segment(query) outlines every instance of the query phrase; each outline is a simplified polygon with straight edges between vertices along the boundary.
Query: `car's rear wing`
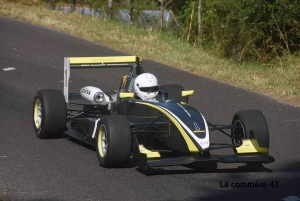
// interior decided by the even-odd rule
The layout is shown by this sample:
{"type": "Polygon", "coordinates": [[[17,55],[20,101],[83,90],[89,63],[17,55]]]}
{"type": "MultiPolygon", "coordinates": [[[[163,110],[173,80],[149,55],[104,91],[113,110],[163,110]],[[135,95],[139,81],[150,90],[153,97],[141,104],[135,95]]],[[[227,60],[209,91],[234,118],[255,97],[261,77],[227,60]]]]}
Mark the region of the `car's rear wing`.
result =
{"type": "Polygon", "coordinates": [[[141,58],[137,56],[112,56],[108,57],[65,57],[64,60],[64,94],[66,101],[67,104],[69,100],[69,83],[70,73],[71,69],[75,69],[96,68],[106,68],[127,67],[131,67],[135,65],[139,66],[142,62],[142,58],[141,58]]]}

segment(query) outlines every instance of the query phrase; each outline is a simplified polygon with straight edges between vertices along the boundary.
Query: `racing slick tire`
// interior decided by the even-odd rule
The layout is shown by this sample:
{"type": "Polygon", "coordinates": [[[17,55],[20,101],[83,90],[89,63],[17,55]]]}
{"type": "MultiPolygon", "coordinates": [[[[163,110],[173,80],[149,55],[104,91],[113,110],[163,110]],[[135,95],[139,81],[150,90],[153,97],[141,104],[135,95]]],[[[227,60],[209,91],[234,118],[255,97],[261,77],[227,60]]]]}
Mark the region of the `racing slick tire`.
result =
{"type": "Polygon", "coordinates": [[[120,115],[106,115],[108,116],[103,116],[99,122],[99,126],[97,134],[97,147],[96,145],[97,156],[100,166],[107,168],[122,167],[126,166],[129,160],[131,151],[131,131],[129,123],[127,117],[120,115]]]}
{"type": "Polygon", "coordinates": [[[61,91],[52,89],[46,89],[44,90],[40,90],[36,93],[33,104],[33,124],[37,137],[42,139],[47,138],[52,138],[60,136],[64,131],[66,127],[67,111],[67,107],[65,99],[61,91]]]}
{"type": "Polygon", "coordinates": [[[182,85],[176,84],[171,84],[167,85],[163,85],[162,87],[168,91],[174,98],[175,99],[180,102],[183,101],[181,102],[186,102],[186,103],[188,102],[188,98],[187,96],[183,97],[181,93],[183,93],[181,92],[185,90],[184,89],[182,85]]]}
{"type": "MultiPolygon", "coordinates": [[[[261,111],[257,110],[243,110],[235,113],[234,118],[233,116],[232,124],[234,127],[231,131],[231,136],[236,139],[232,139],[232,143],[240,143],[242,140],[247,139],[251,140],[253,142],[257,142],[256,146],[258,146],[266,150],[268,150],[269,146],[269,132],[268,125],[266,119],[264,115],[261,111]]],[[[236,148],[234,148],[234,152],[238,155],[236,148]]],[[[268,154],[268,151],[265,153],[268,154]]]]}

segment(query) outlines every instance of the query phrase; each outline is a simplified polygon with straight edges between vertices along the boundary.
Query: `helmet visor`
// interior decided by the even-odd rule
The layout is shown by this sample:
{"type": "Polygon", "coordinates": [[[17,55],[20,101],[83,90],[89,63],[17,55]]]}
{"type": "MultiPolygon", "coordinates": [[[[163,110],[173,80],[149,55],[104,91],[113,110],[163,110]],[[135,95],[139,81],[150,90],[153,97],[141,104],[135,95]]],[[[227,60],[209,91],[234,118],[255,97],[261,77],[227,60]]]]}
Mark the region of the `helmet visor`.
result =
{"type": "Polygon", "coordinates": [[[139,91],[146,92],[157,92],[158,90],[158,86],[154,86],[152,87],[142,87],[138,88],[141,90],[139,91]]]}

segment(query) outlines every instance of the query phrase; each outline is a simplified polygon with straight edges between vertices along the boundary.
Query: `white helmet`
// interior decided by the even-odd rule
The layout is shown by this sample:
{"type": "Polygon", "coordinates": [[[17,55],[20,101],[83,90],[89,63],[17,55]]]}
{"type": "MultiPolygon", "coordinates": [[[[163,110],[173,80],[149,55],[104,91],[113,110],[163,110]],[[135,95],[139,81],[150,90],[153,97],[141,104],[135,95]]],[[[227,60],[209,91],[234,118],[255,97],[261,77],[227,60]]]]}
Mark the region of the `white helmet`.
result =
{"type": "Polygon", "coordinates": [[[144,74],[140,74],[135,80],[134,85],[135,94],[143,100],[153,99],[158,93],[158,83],[157,79],[153,74],[147,73],[142,73],[144,74]]]}

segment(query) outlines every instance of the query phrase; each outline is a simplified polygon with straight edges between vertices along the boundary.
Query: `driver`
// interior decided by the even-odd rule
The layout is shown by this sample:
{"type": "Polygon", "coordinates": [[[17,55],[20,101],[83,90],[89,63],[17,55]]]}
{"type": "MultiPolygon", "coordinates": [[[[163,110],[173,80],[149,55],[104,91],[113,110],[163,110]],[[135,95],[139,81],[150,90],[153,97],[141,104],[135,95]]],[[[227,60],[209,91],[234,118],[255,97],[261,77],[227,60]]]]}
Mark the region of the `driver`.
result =
{"type": "Polygon", "coordinates": [[[148,73],[144,73],[142,74],[141,74],[135,79],[134,84],[134,90],[136,95],[143,100],[154,100],[158,93],[158,83],[157,78],[152,74],[148,73]]]}

